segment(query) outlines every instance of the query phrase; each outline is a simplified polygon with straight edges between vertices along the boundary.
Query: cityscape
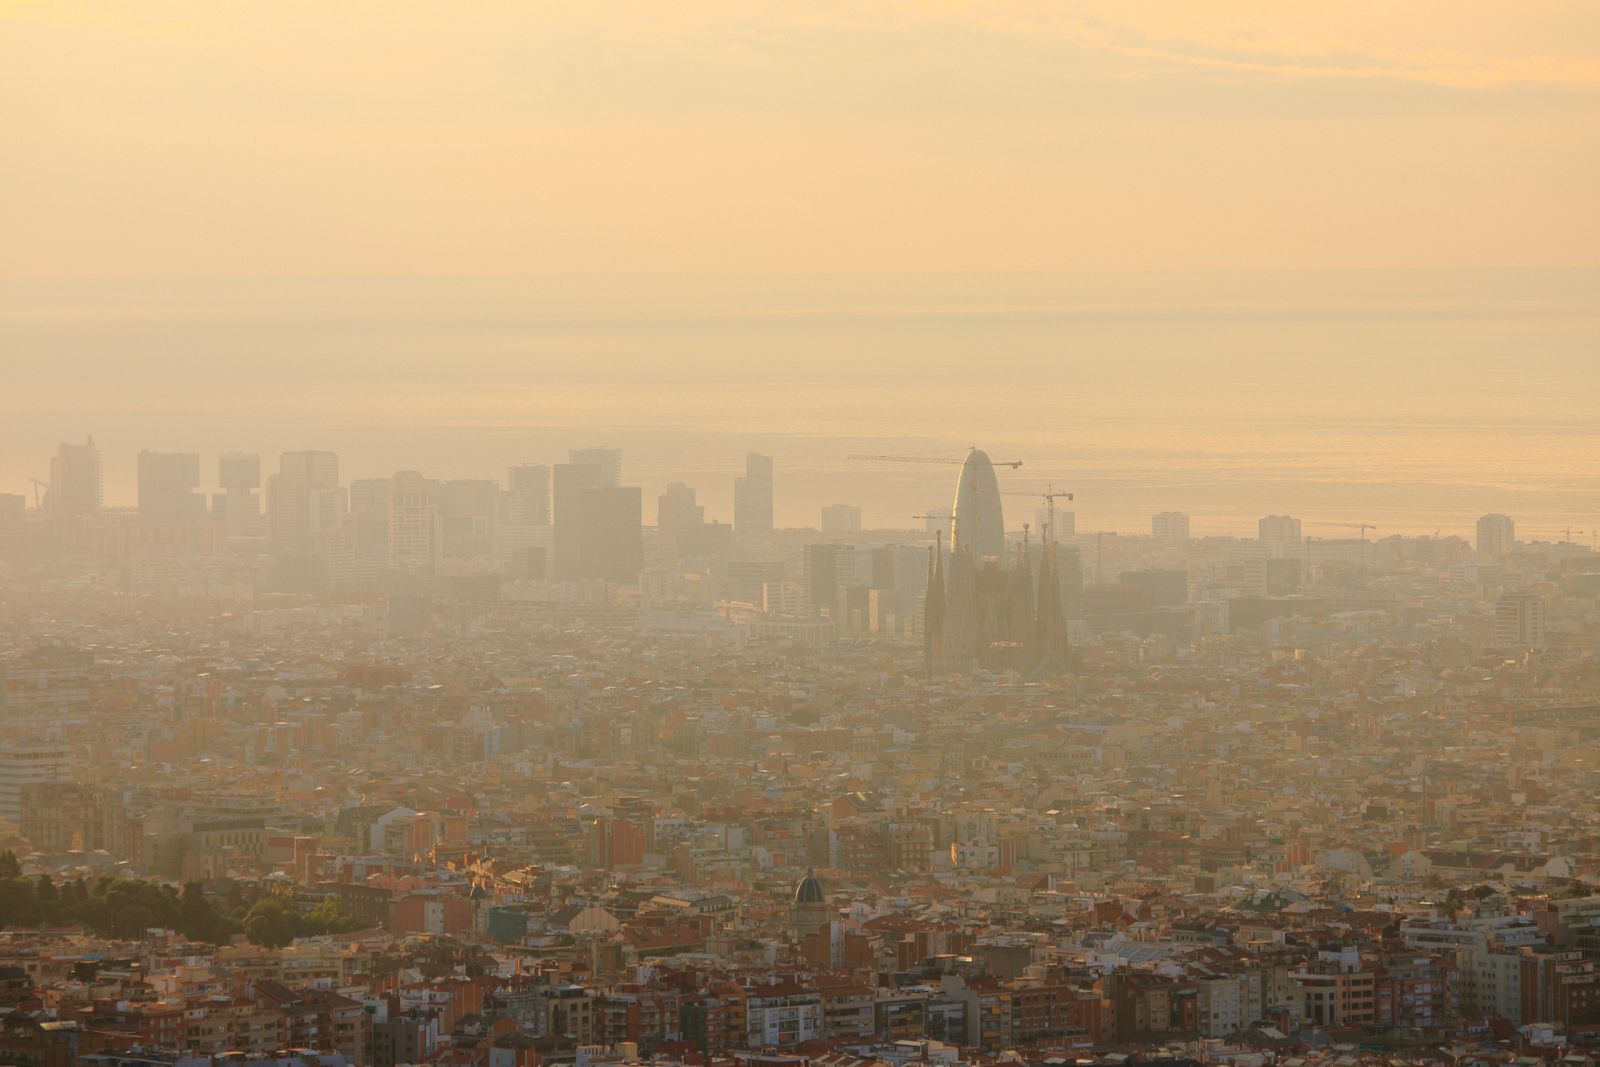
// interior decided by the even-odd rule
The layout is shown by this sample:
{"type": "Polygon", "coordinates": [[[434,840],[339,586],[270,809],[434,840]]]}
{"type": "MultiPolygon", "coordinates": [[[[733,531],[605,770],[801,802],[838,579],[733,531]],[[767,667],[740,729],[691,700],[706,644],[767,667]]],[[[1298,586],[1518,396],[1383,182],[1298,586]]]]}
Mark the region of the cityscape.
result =
{"type": "Polygon", "coordinates": [[[693,3],[388,0],[0,1],[0,1067],[1600,1067],[1600,5],[1593,1],[697,0],[693,3]]]}
{"type": "Polygon", "coordinates": [[[1293,515],[1263,515],[1257,537],[1199,536],[1184,512],[1162,511],[1139,533],[1078,533],[1073,492],[1014,489],[1028,469],[975,448],[858,460],[944,465],[951,492],[902,530],[862,530],[859,505],[828,505],[809,529],[774,528],[782,458],[750,452],[734,481],[732,522],[707,517],[692,485],[667,484],[648,523],[621,449],[571,448],[562,462],[508,464],[503,479],[436,480],[416,471],[345,479],[336,453],[220,454],[205,473],[198,453],[137,453],[137,507],[106,507],[99,447],[61,442],[33,495],[0,495],[0,643],[0,978],[4,979],[3,1051],[18,1062],[124,1064],[332,1057],[349,1064],[1064,1062],[1109,1057],[1239,1062],[1584,1060],[1600,1031],[1600,667],[1595,658],[1600,558],[1581,531],[1521,537],[1512,516],[1484,514],[1472,537],[1384,535],[1363,523],[1316,537],[1293,515]]]}

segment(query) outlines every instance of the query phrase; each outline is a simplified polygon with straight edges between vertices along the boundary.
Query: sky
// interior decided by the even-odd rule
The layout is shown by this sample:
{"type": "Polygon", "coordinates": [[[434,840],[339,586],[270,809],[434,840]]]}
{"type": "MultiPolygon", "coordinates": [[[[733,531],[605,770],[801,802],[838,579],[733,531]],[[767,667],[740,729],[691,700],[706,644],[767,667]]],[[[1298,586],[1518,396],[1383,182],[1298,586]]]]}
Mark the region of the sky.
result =
{"type": "Polygon", "coordinates": [[[236,4],[154,1],[71,4],[0,1],[0,278],[11,280],[1224,268],[1596,266],[1599,252],[1600,7],[1587,0],[1419,0],[1348,3],[872,0],[740,3],[381,2],[236,4]]]}
{"type": "Polygon", "coordinates": [[[130,502],[137,449],[225,451],[337,447],[351,477],[414,467],[444,476],[499,477],[510,462],[557,462],[572,445],[623,444],[650,500],[667,479],[689,479],[718,518],[748,447],[778,458],[780,523],[812,523],[819,504],[854,500],[885,525],[942,502],[941,470],[846,465],[845,453],[983,446],[1032,459],[1039,478],[1080,487],[1080,526],[1136,529],[1152,509],[1188,508],[1200,529],[1247,530],[1257,512],[1288,510],[1430,532],[1499,509],[1552,525],[1600,526],[1600,431],[1591,429],[1600,382],[1600,6],[1589,0],[1274,3],[1239,0],[612,2],[23,2],[0,0],[0,492],[26,492],[58,442],[94,434],[106,452],[108,502],[130,502]]]}

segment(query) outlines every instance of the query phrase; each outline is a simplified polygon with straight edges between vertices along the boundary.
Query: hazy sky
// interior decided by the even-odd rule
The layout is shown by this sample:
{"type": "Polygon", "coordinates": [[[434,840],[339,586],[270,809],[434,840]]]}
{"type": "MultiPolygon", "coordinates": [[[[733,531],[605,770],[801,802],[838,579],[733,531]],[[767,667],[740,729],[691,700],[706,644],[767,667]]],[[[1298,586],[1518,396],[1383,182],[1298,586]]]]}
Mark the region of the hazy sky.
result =
{"type": "Polygon", "coordinates": [[[1576,266],[1600,264],[1600,5],[1590,0],[1369,0],[1320,4],[1216,0],[1037,2],[529,2],[19,3],[0,0],[0,279],[287,277],[1214,267],[1576,266]]]}
{"type": "Polygon", "coordinates": [[[94,434],[105,450],[107,500],[129,502],[138,449],[201,450],[208,483],[217,451],[335,447],[352,477],[414,466],[442,476],[501,476],[506,463],[556,461],[570,445],[621,444],[650,499],[666,479],[687,478],[719,518],[748,447],[778,457],[780,522],[804,523],[835,499],[867,503],[870,522],[898,523],[947,497],[949,471],[843,463],[845,452],[982,445],[1030,459],[1026,480],[1074,486],[1084,527],[1135,529],[1166,506],[1193,510],[1197,529],[1246,529],[1263,510],[1465,531],[1482,511],[1512,510],[1525,522],[1600,524],[1594,413],[1600,386],[1600,3],[1589,0],[939,2],[492,2],[0,2],[0,491],[25,492],[59,441],[94,434]]]}

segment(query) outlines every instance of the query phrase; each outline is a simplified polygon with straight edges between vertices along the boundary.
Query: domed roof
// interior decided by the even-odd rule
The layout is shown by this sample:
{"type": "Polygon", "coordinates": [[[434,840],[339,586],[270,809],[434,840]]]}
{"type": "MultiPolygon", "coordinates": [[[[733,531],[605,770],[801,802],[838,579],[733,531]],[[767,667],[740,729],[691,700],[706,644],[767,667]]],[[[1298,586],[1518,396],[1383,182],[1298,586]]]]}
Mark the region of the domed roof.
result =
{"type": "Polygon", "coordinates": [[[809,867],[806,876],[800,881],[796,887],[793,900],[796,905],[825,903],[825,895],[820,882],[809,867]]]}

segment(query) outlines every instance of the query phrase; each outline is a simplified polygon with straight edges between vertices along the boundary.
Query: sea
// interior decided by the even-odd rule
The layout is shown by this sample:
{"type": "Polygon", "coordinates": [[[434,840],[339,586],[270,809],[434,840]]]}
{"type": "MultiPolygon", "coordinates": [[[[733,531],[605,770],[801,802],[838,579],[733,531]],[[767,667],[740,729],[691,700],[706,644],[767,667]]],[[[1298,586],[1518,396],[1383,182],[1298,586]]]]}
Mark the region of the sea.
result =
{"type": "Polygon", "coordinates": [[[1145,532],[1155,511],[1187,511],[1195,535],[1251,534],[1261,514],[1292,513],[1321,536],[1346,536],[1355,522],[1388,534],[1469,534],[1478,515],[1503,511],[1518,520],[1519,536],[1594,541],[1600,534],[1600,270],[1327,270],[1037,273],[80,281],[0,282],[0,492],[31,494],[29,477],[45,478],[56,443],[93,437],[104,453],[106,503],[132,504],[138,450],[200,451],[208,487],[221,450],[258,451],[270,472],[278,452],[306,447],[337,450],[344,479],[415,469],[440,478],[502,478],[509,464],[561,462],[568,447],[622,447],[624,481],[644,487],[646,522],[668,481],[695,486],[709,518],[731,519],[732,484],[751,450],[774,456],[778,524],[815,525],[824,504],[859,504],[866,527],[908,528],[952,498],[957,464],[970,446],[1021,466],[999,470],[1011,529],[1032,518],[1046,488],[1070,493],[1078,531],[1145,532]]]}

